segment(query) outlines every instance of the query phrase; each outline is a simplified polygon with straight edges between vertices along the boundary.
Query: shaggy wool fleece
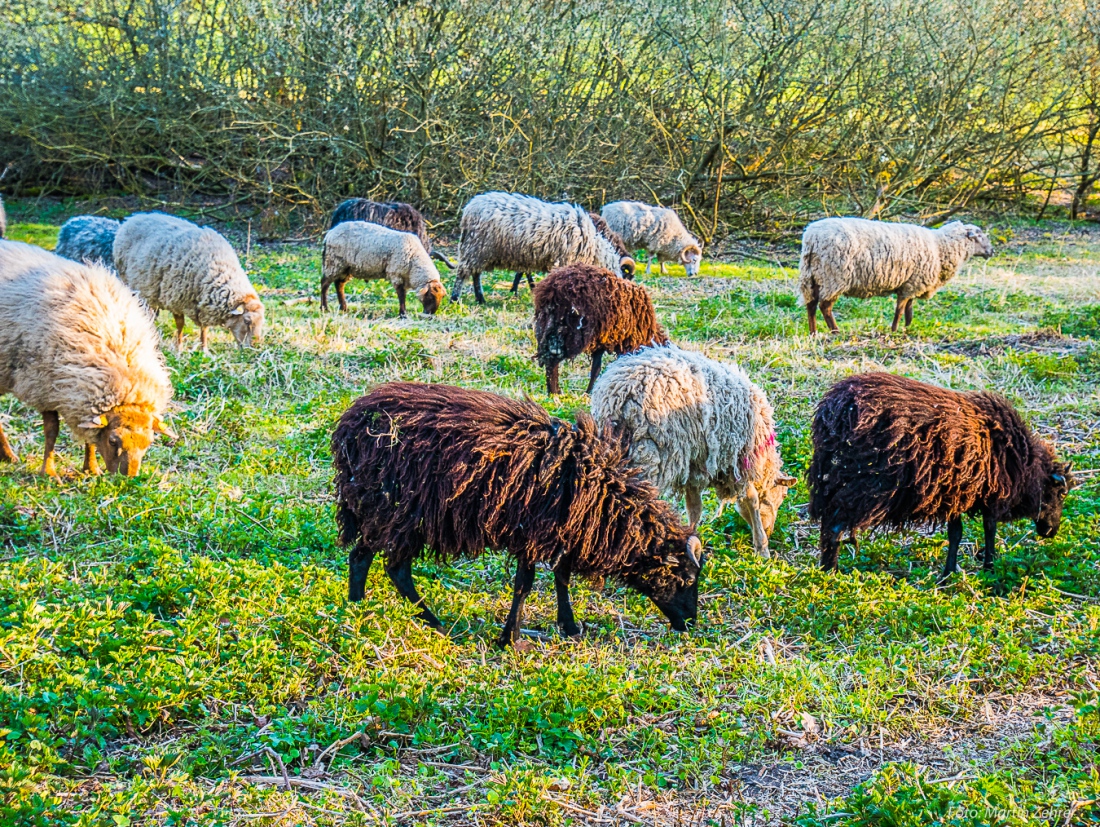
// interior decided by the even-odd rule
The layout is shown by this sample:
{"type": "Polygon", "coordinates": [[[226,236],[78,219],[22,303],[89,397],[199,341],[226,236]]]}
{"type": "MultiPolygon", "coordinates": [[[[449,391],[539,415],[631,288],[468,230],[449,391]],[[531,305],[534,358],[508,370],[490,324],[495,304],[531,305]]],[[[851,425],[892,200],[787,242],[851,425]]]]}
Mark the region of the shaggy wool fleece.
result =
{"type": "Polygon", "coordinates": [[[60,228],[57,245],[54,252],[58,255],[77,262],[98,263],[110,268],[114,267],[113,256],[114,241],[120,225],[119,221],[99,216],[83,215],[70,218],[60,228]]]}
{"type": "MultiPolygon", "coordinates": [[[[611,228],[620,235],[629,249],[643,249],[651,256],[655,255],[662,266],[669,261],[683,264],[688,275],[697,275],[702,257],[702,244],[689,233],[677,214],[673,210],[632,201],[615,201],[604,206],[601,214],[611,228]]],[[[647,272],[649,272],[651,262],[647,262],[647,272]]]]}

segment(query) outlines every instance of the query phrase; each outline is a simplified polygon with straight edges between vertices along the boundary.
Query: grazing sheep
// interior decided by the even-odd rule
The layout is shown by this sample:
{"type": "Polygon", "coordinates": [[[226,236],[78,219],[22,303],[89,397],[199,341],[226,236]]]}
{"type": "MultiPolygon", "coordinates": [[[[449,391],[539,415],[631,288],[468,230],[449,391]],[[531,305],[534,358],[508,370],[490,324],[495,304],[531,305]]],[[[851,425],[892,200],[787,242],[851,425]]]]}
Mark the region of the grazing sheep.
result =
{"type": "Polygon", "coordinates": [[[616,201],[604,206],[601,213],[611,229],[620,235],[629,249],[644,249],[647,253],[646,275],[650,274],[653,257],[658,260],[661,274],[666,274],[666,262],[674,261],[683,265],[688,276],[698,275],[702,254],[702,244],[690,234],[676,213],[671,209],[630,201],[616,201]]]}
{"type": "Polygon", "coordinates": [[[816,313],[819,308],[830,331],[839,330],[831,309],[839,296],[862,298],[896,295],[896,307],[891,330],[896,332],[903,311],[907,329],[912,322],[914,298],[927,299],[957,274],[960,267],[972,256],[990,257],[994,254],[991,242],[978,227],[955,221],[935,230],[911,224],[884,222],[849,217],[824,219],[811,223],[804,232],[801,251],[799,290],[806,306],[810,334],[816,334],[816,313]]]}
{"type": "MultiPolygon", "coordinates": [[[[148,314],[130,290],[103,266],[78,264],[31,245],[0,240],[0,395],[8,393],[42,413],[46,446],[40,473],[56,477],[54,449],[62,418],[85,446],[84,472],[99,474],[95,452],[98,448],[109,471],[135,475],[145,452],[157,433],[175,438],[160,420],[173,392],[158,344],[160,339],[148,314]]],[[[0,460],[14,462],[18,460],[0,428],[0,460]]]]}
{"type": "MultiPolygon", "coordinates": [[[[609,240],[621,258],[630,258],[630,254],[620,235],[615,233],[601,216],[589,211],[588,216],[592,221],[598,234],[609,240]]],[[[515,273],[511,292],[516,294],[522,279],[525,275],[529,288],[534,289],[535,284],[532,273],[517,272],[515,273]]],[[[632,266],[624,271],[624,275],[628,280],[632,280],[634,276],[634,270],[632,266]]]]}
{"type": "Polygon", "coordinates": [[[989,393],[960,393],[891,374],[869,373],[850,377],[835,384],[818,404],[812,427],[814,453],[808,474],[810,494],[809,515],[820,524],[821,565],[825,569],[835,569],[840,536],[846,534],[855,540],[857,531],[884,525],[894,527],[947,524],[949,548],[944,577],[955,571],[964,515],[982,515],[985,540],[984,569],[992,568],[997,522],[1032,519],[1040,537],[1054,537],[1059,527],[1064,499],[1074,482],[1070,464],[1058,462],[1050,446],[1031,431],[1004,397],[989,393]]]}
{"type": "Polygon", "coordinates": [[[592,418],[580,412],[575,425],[550,416],[537,404],[459,387],[398,382],[383,385],[356,401],[342,416],[332,438],[341,544],[352,547],[349,556],[349,600],[361,600],[371,560],[381,550],[388,576],[402,596],[421,608],[420,617],[436,630],[442,624],[422,602],[411,577],[411,561],[425,553],[441,559],[480,556],[486,549],[505,550],[518,561],[512,606],[499,644],[515,644],[520,634],[522,605],[531,589],[537,564],[544,563],[554,571],[559,623],[565,636],[579,635],[567,591],[571,574],[592,578],[612,575],[651,599],[679,632],[697,617],[698,578],[703,561],[701,544],[649,482],[627,464],[622,444],[599,433],[592,418]]]}
{"type": "Polygon", "coordinates": [[[322,260],[321,310],[328,310],[327,293],[330,285],[335,283],[340,309],[346,311],[345,283],[352,277],[369,280],[385,278],[394,286],[399,300],[400,316],[406,316],[406,292],[412,289],[420,300],[425,313],[434,314],[443,301],[445,291],[436,268],[415,235],[362,221],[348,221],[339,224],[327,233],[324,240],[322,260]]]}
{"type": "Polygon", "coordinates": [[[735,500],[739,512],[752,528],[754,550],[763,557],[769,557],[768,539],[773,529],[777,512],[795,478],[782,474],[782,462],[775,438],[772,409],[765,395],[738,366],[715,361],[698,353],[672,347],[644,349],[617,360],[597,383],[592,393],[592,414],[600,423],[607,423],[626,436],[630,445],[630,457],[663,492],[684,496],[691,525],[696,527],[702,515],[702,489],[714,488],[721,504],[735,500]]]}
{"type": "Polygon", "coordinates": [[[229,329],[240,346],[247,347],[262,340],[264,308],[228,241],[211,228],[201,228],[186,220],[158,212],[134,214],[123,222],[115,238],[114,261],[120,278],[134,290],[155,313],[163,308],[173,314],[177,329],[175,346],[181,348],[185,316],[190,316],[200,328],[202,351],[207,352],[207,327],[221,324],[229,329]]]}
{"type": "Polygon", "coordinates": [[[340,223],[351,221],[363,221],[381,225],[391,229],[415,234],[428,254],[445,265],[449,270],[455,266],[440,253],[434,250],[427,232],[427,226],[422,214],[412,205],[401,202],[377,202],[362,198],[352,198],[344,201],[334,210],[329,226],[330,231],[340,223]]]}
{"type": "Polygon", "coordinates": [[[574,264],[554,270],[533,289],[534,327],[537,344],[537,360],[546,370],[548,393],[560,394],[559,363],[587,352],[591,357],[590,379],[586,392],[590,392],[600,372],[602,356],[606,352],[621,355],[649,345],[668,345],[669,339],[657,320],[653,305],[645,288],[616,276],[604,268],[586,264],[574,264]]]}
{"type": "Polygon", "coordinates": [[[549,203],[528,196],[498,192],[477,195],[466,204],[461,217],[459,262],[451,299],[457,301],[467,278],[471,278],[477,303],[485,303],[481,285],[481,273],[492,268],[510,269],[520,273],[548,272],[556,267],[576,263],[599,265],[626,278],[633,278],[634,262],[629,256],[619,253],[612,242],[600,234],[588,214],[579,206],[566,203],[549,203]]]}
{"type": "Polygon", "coordinates": [[[81,215],[69,219],[60,228],[57,245],[54,252],[58,255],[78,262],[91,263],[99,263],[109,268],[114,268],[113,251],[115,238],[120,225],[119,221],[103,217],[90,215],[81,215]]]}

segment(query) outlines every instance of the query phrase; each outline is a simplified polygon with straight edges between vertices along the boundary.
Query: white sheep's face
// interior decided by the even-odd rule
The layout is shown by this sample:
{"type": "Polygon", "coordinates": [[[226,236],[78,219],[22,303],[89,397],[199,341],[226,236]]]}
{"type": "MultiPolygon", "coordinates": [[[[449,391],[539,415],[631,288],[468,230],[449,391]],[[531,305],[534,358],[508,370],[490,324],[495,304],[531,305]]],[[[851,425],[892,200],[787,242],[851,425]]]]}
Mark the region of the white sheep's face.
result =
{"type": "Polygon", "coordinates": [[[174,436],[157,416],[144,410],[130,407],[120,407],[81,423],[77,428],[89,432],[90,442],[104,459],[108,472],[134,476],[138,473],[143,456],[157,434],[162,434],[174,440],[174,436]]]}
{"type": "Polygon", "coordinates": [[[702,252],[700,247],[693,245],[689,245],[681,251],[680,260],[683,265],[688,276],[694,276],[698,274],[702,258],[702,252]]]}
{"type": "Polygon", "coordinates": [[[256,296],[251,296],[232,310],[225,324],[232,334],[240,347],[251,347],[253,343],[258,344],[262,341],[263,335],[264,309],[262,304],[256,296]]]}
{"type": "Polygon", "coordinates": [[[973,256],[988,258],[994,254],[993,247],[989,238],[981,229],[973,225],[964,225],[965,235],[970,244],[970,254],[973,256]]]}
{"type": "MultiPolygon", "coordinates": [[[[773,487],[759,495],[759,510],[761,520],[766,536],[770,537],[773,531],[778,511],[786,496],[789,488],[797,482],[796,478],[780,474],[773,487]]],[[[739,513],[746,522],[752,524],[746,501],[738,501],[736,505],[739,513]]]]}

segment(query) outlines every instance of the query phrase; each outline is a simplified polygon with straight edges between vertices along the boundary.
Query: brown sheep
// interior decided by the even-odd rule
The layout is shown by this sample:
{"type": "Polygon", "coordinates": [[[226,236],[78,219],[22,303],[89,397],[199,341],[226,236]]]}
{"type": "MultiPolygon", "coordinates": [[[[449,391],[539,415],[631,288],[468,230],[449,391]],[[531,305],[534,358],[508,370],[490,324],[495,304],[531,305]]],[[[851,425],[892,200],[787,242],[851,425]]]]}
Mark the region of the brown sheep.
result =
{"type": "Polygon", "coordinates": [[[961,393],[886,373],[869,373],[850,377],[834,385],[819,403],[812,426],[814,452],[809,472],[810,518],[820,522],[821,567],[835,569],[840,536],[882,525],[897,527],[947,523],[949,548],[944,577],[956,571],[963,515],[982,515],[985,540],[984,569],[993,567],[997,522],[1033,519],[1040,537],[1052,537],[1058,532],[1065,495],[1075,483],[1069,463],[1058,462],[1050,446],[1034,434],[1004,398],[992,393],[961,393]]]}
{"type": "Polygon", "coordinates": [[[436,630],[441,623],[422,602],[412,578],[411,561],[425,553],[442,560],[481,556],[487,549],[508,551],[518,561],[513,601],[499,644],[505,646],[518,642],[524,600],[532,588],[536,565],[543,562],[554,571],[559,623],[565,635],[579,634],[567,590],[572,573],[589,579],[612,575],[651,599],[679,632],[697,617],[698,578],[703,561],[699,539],[628,461],[622,443],[599,431],[592,417],[580,412],[575,425],[550,416],[539,405],[479,391],[441,385],[396,382],[383,385],[356,401],[341,418],[332,439],[341,545],[349,546],[349,601],[362,600],[367,574],[376,553],[383,552],[386,572],[400,594],[420,609],[420,617],[436,630]]]}
{"type": "Polygon", "coordinates": [[[560,393],[559,364],[583,353],[590,354],[592,362],[589,382],[586,392],[590,393],[600,372],[604,352],[620,355],[651,345],[669,345],[668,335],[657,321],[653,304],[645,288],[616,276],[606,269],[594,265],[576,264],[554,270],[536,286],[533,293],[538,362],[546,369],[548,393],[555,395],[560,393]]]}

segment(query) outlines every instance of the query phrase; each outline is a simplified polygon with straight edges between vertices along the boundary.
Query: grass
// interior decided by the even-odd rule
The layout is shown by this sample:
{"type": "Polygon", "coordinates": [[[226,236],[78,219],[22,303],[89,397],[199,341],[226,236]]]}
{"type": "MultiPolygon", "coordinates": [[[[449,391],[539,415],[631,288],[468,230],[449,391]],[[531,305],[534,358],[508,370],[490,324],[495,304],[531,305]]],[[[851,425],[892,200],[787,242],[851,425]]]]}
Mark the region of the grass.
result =
{"type": "MultiPolygon", "coordinates": [[[[0,824],[518,824],[623,823],[863,825],[867,824],[1099,824],[1100,499],[1093,476],[1071,494],[1059,537],[1041,542],[1024,522],[1004,527],[996,571],[987,576],[964,554],[967,574],[937,588],[946,539],[939,532],[869,537],[835,576],[815,569],[816,530],[800,516],[806,488],[794,487],[778,518],[771,562],[754,558],[749,531],[732,509],[702,528],[711,555],[702,584],[701,626],[689,636],[675,636],[645,600],[625,589],[577,587],[575,601],[585,638],[502,654],[491,645],[508,605],[511,568],[503,555],[415,571],[424,594],[452,632],[442,637],[421,627],[375,569],[363,604],[347,605],[344,556],[335,543],[328,437],[338,415],[373,383],[395,379],[447,382],[531,397],[564,417],[585,406],[583,359],[562,372],[566,395],[550,400],[534,361],[529,292],[510,297],[506,273],[487,279],[489,306],[447,305],[435,318],[396,319],[396,297],[381,283],[353,285],[349,315],[320,316],[315,299],[319,253],[309,245],[253,246],[248,267],[268,309],[270,332],[261,350],[239,351],[226,331],[214,332],[211,357],[195,352],[197,332],[189,328],[185,352],[167,354],[177,394],[169,422],[181,439],[151,449],[139,478],[41,480],[33,472],[42,447],[39,417],[10,397],[0,398],[0,417],[23,463],[0,471],[0,824]]],[[[830,383],[854,371],[879,367],[958,388],[997,388],[1083,469],[1098,466],[1100,311],[1080,296],[1098,296],[1100,237],[1036,232],[1004,254],[973,266],[932,300],[918,304],[910,335],[889,335],[892,301],[839,301],[840,336],[810,339],[793,293],[794,271],[760,263],[705,263],[701,278],[643,276],[674,339],[743,365],[770,394],[787,469],[801,475],[809,461],[809,424],[814,404],[830,383]]],[[[544,572],[529,603],[529,626],[552,632],[553,586],[544,572]]],[[[51,245],[60,215],[13,225],[11,236],[51,245]]],[[[59,467],[78,471],[81,452],[65,432],[59,467]]],[[[973,551],[979,527],[968,522],[964,542],[973,551]]]]}

